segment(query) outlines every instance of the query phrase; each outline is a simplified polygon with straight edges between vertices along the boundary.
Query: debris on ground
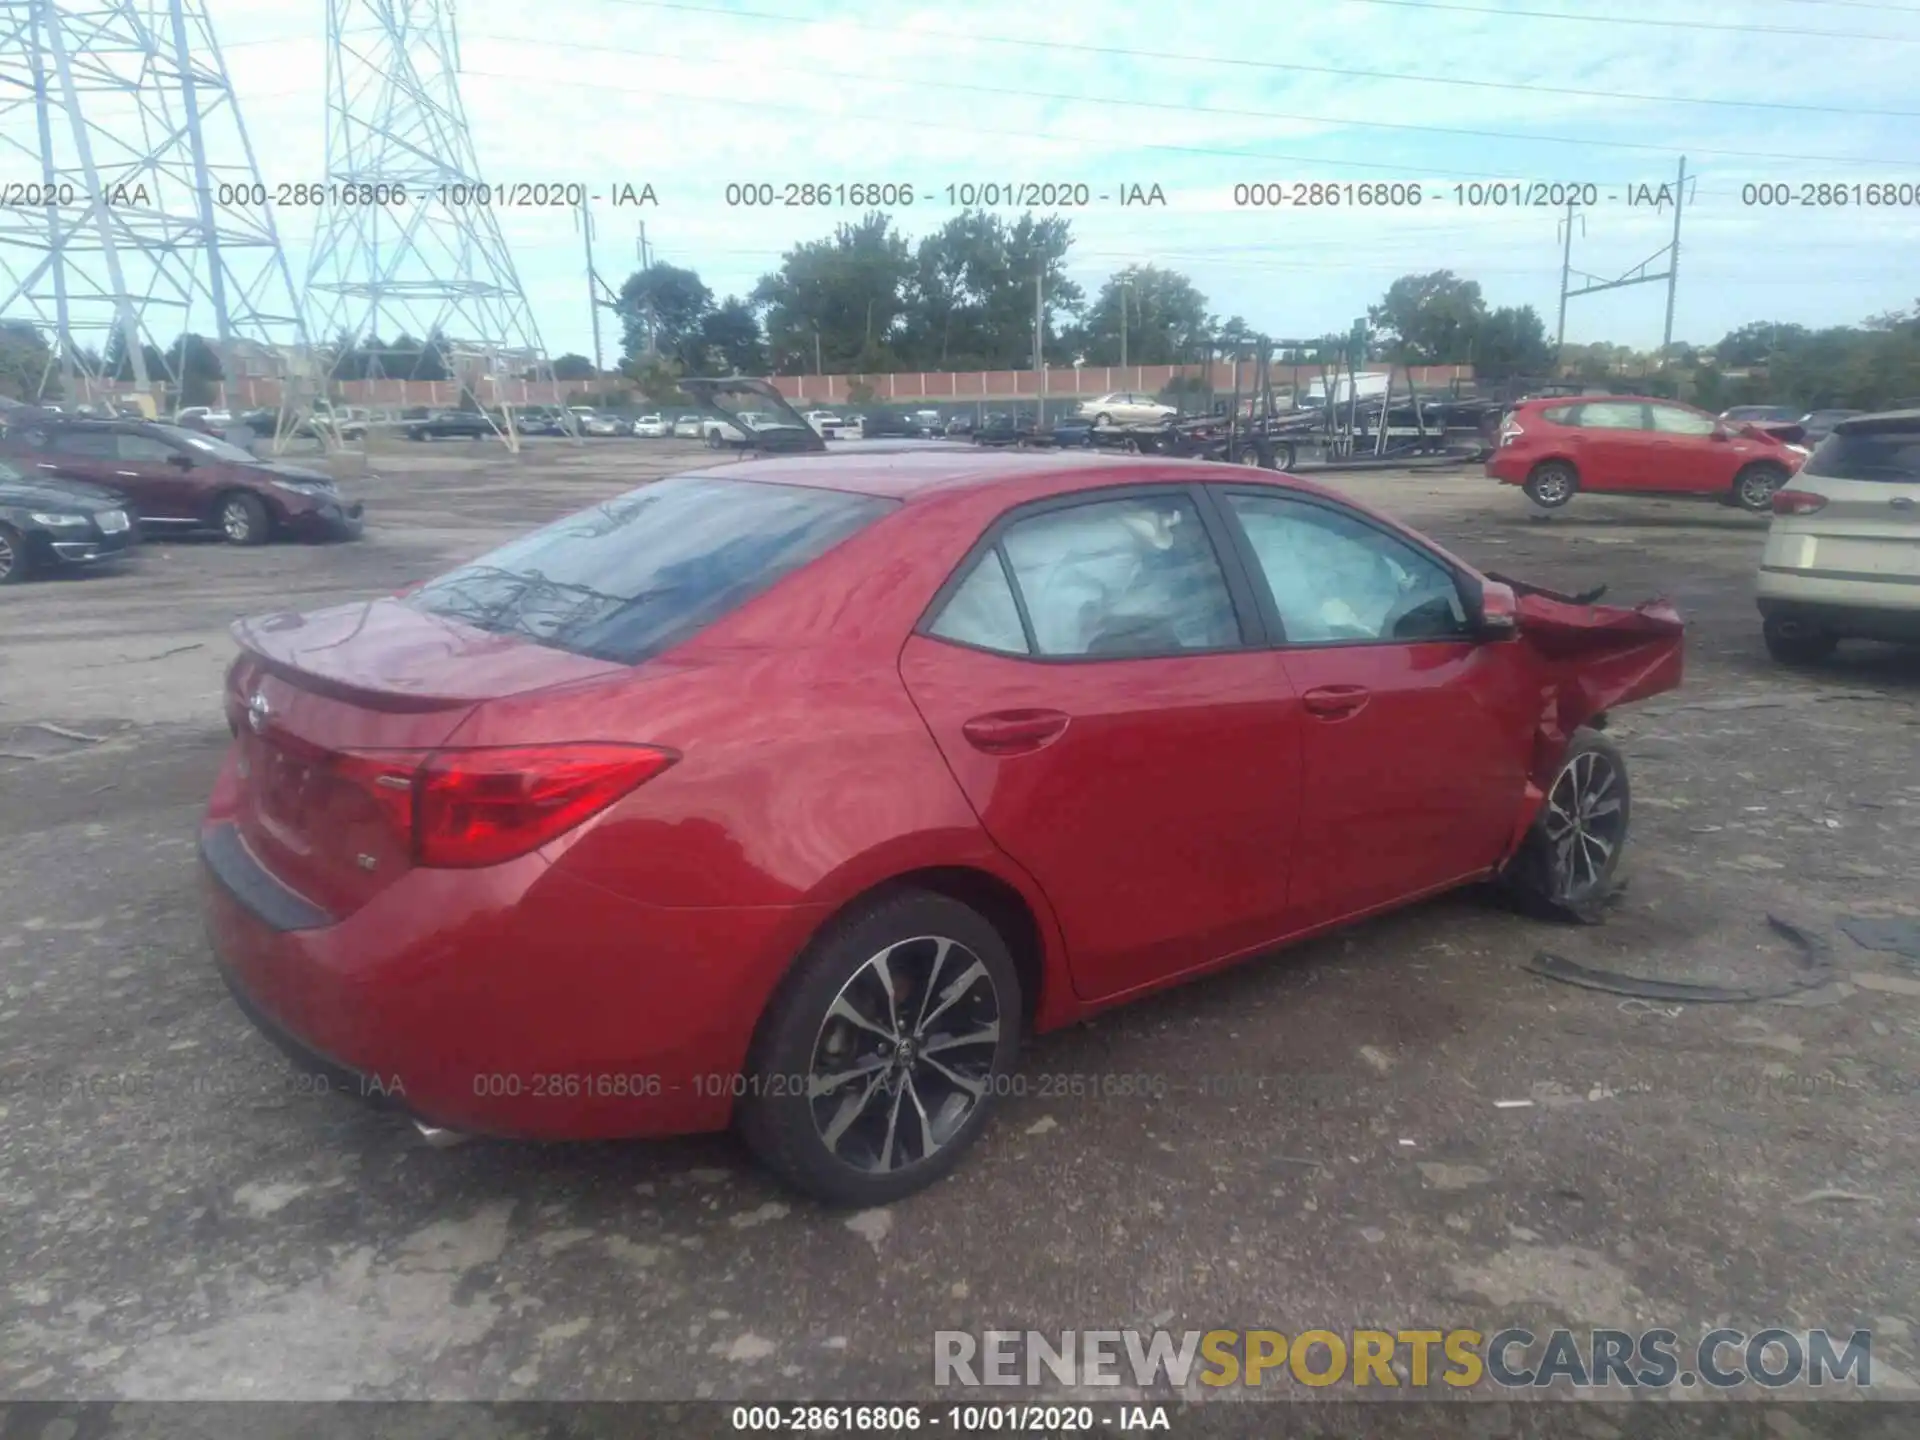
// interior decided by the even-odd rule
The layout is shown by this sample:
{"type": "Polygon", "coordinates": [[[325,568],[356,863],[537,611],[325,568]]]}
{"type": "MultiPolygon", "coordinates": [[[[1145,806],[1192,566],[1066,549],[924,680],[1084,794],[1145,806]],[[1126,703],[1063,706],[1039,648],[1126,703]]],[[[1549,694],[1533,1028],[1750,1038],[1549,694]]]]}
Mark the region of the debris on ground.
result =
{"type": "Polygon", "coordinates": [[[1794,1199],[1792,1203],[1797,1206],[1829,1202],[1860,1203],[1877,1205],[1881,1203],[1877,1196],[1849,1190],[1833,1188],[1816,1189],[1794,1199]]]}
{"type": "Polygon", "coordinates": [[[1534,973],[1567,984],[1644,1000],[1686,1003],[1749,1003],[1779,999],[1828,984],[1833,977],[1830,948],[1823,939],[1790,922],[1768,913],[1768,925],[1800,947],[1804,972],[1774,986],[1731,987],[1699,982],[1665,980],[1594,968],[1549,952],[1537,952],[1526,967],[1534,973]]]}
{"type": "Polygon", "coordinates": [[[1902,916],[1870,916],[1849,915],[1839,918],[1838,928],[1856,943],[1866,949],[1894,954],[1909,966],[1920,967],[1920,919],[1902,916]]]}

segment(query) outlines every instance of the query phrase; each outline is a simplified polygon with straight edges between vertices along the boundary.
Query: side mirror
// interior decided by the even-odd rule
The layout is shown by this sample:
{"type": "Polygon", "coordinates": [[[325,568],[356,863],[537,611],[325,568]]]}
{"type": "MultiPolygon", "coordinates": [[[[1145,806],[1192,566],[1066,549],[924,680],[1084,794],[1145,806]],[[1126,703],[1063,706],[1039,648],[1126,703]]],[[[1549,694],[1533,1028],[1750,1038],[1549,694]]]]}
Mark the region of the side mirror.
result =
{"type": "Polygon", "coordinates": [[[182,470],[189,470],[193,468],[195,463],[192,457],[182,452],[173,452],[168,459],[168,463],[182,470]]]}
{"type": "Polygon", "coordinates": [[[1732,430],[1723,422],[1717,422],[1710,433],[1710,439],[1721,442],[1729,441],[1732,437],[1732,430]]]}
{"type": "Polygon", "coordinates": [[[1499,640],[1511,638],[1518,633],[1518,607],[1516,593],[1506,584],[1489,580],[1483,582],[1474,621],[1474,629],[1477,637],[1484,640],[1499,640]]]}

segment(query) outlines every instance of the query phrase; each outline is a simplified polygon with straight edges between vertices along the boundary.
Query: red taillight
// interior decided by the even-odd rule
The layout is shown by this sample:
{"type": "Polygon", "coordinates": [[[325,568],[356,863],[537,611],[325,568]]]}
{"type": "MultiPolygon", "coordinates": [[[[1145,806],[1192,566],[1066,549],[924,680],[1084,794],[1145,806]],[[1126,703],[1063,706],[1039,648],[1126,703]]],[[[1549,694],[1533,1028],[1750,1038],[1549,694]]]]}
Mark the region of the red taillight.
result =
{"type": "Polygon", "coordinates": [[[495,864],[526,853],[556,838],[670,766],[677,757],[659,749],[613,744],[568,745],[439,752],[430,757],[415,782],[414,839],[418,863],[431,867],[465,868],[495,864]]]}
{"type": "Polygon", "coordinates": [[[1771,498],[1771,507],[1775,514],[1791,516],[1811,514],[1823,509],[1828,503],[1826,497],[1811,493],[1783,489],[1775,491],[1771,498]]]}
{"type": "Polygon", "coordinates": [[[656,748],[621,744],[580,743],[557,745],[421,752],[365,751],[342,754],[334,760],[335,773],[355,784],[374,800],[419,865],[434,868],[477,868],[511,860],[554,840],[672,765],[678,756],[656,748]]]}
{"type": "Polygon", "coordinates": [[[359,788],[372,799],[401,842],[411,845],[415,815],[414,797],[422,759],[421,752],[387,752],[370,751],[341,753],[332,757],[329,763],[334,774],[359,788]]]}

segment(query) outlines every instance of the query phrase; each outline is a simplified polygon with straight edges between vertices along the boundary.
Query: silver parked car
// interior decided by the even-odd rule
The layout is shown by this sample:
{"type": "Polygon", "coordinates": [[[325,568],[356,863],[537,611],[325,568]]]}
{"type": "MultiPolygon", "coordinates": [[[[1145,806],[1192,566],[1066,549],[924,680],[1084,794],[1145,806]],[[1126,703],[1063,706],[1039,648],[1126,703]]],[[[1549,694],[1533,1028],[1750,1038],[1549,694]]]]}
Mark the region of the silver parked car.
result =
{"type": "Polygon", "coordinates": [[[1843,638],[1862,638],[1920,644],[1920,409],[1842,418],[1787,485],[1771,497],[1774,514],[1760,568],[1756,595],[1768,652],[1785,663],[1810,663],[1828,656],[1843,638]]]}

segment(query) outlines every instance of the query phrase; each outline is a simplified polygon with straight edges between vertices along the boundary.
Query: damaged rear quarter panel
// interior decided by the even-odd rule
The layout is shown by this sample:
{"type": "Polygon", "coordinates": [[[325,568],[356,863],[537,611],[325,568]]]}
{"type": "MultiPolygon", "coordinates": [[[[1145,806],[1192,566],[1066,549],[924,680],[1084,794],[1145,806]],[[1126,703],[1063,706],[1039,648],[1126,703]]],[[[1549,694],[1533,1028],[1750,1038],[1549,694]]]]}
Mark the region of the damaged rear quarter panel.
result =
{"type": "Polygon", "coordinates": [[[1528,831],[1574,732],[1605,711],[1677,688],[1682,683],[1684,622],[1668,601],[1654,600],[1634,608],[1577,603],[1535,591],[1518,595],[1518,645],[1537,680],[1540,700],[1526,800],[1514,834],[1515,847],[1528,831]]]}

